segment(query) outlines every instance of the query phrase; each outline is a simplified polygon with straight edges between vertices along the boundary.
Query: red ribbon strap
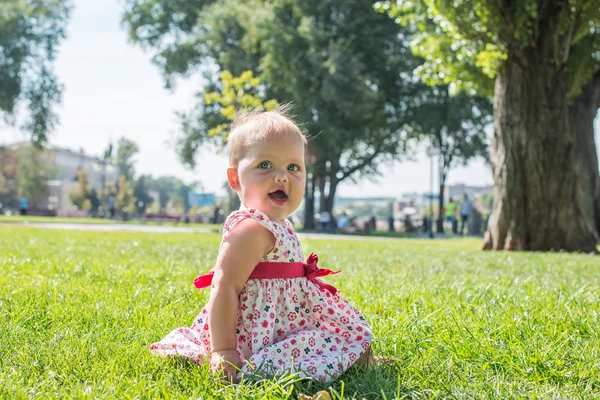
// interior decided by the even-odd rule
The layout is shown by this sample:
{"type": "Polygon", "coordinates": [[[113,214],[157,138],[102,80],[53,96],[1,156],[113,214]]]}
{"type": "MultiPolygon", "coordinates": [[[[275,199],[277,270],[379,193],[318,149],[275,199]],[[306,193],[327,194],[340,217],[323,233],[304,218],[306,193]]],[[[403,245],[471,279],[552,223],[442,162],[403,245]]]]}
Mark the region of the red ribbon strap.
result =
{"type": "MultiPolygon", "coordinates": [[[[295,262],[291,263],[283,262],[270,262],[266,261],[258,263],[248,279],[279,279],[303,277],[304,275],[309,280],[317,285],[322,289],[329,291],[331,294],[335,294],[339,291],[333,286],[321,281],[316,277],[320,277],[338,273],[342,271],[334,271],[327,269],[321,269],[317,267],[318,256],[312,252],[305,263],[295,262]]],[[[205,288],[211,286],[214,274],[212,270],[208,273],[200,276],[193,281],[196,288],[205,288]]]]}

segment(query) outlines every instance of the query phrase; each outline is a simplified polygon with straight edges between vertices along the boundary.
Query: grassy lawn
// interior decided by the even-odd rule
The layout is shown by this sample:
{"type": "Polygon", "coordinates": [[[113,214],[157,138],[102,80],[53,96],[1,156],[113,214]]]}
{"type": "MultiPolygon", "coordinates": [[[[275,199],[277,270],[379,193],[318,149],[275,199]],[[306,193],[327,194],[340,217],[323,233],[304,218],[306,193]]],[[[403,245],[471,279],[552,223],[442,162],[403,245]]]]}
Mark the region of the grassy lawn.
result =
{"type": "Polygon", "coordinates": [[[331,385],[299,382],[292,378],[228,385],[212,378],[205,366],[150,356],[148,346],[176,327],[187,326],[208,299],[208,291],[194,290],[191,280],[213,265],[220,236],[216,234],[167,234],[67,232],[0,224],[0,398],[232,398],[298,398],[298,394],[330,390],[334,398],[596,398],[600,396],[600,258],[586,255],[506,253],[484,253],[477,250],[481,241],[470,239],[439,241],[400,239],[392,240],[303,240],[304,253],[318,252],[322,267],[343,269],[343,273],[326,279],[342,290],[343,295],[361,309],[375,330],[375,351],[396,361],[393,366],[381,366],[368,371],[353,369],[331,385]]]}
{"type": "Polygon", "coordinates": [[[35,216],[24,216],[16,215],[10,216],[0,215],[0,223],[26,224],[27,223],[60,223],[83,224],[121,224],[163,226],[172,226],[196,228],[222,229],[220,224],[211,224],[189,223],[190,224],[167,222],[142,222],[139,220],[130,220],[126,221],[100,218],[77,218],[57,217],[35,216]]]}

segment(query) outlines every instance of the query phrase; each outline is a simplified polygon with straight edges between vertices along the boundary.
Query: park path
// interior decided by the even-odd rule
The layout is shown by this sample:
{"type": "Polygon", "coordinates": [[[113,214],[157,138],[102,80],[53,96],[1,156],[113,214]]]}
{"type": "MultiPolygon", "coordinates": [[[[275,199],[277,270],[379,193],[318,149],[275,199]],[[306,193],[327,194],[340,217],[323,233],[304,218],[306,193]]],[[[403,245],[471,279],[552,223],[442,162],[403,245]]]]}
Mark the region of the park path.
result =
{"type": "MultiPolygon", "coordinates": [[[[76,223],[25,223],[17,225],[43,229],[71,230],[75,231],[79,230],[105,232],[123,231],[134,232],[157,233],[208,233],[213,232],[220,233],[216,229],[176,226],[137,225],[127,224],[98,224],[76,223]]],[[[303,238],[323,240],[327,239],[344,240],[357,240],[361,239],[378,240],[394,240],[400,238],[336,234],[310,233],[300,233],[297,234],[301,239],[303,238]]]]}

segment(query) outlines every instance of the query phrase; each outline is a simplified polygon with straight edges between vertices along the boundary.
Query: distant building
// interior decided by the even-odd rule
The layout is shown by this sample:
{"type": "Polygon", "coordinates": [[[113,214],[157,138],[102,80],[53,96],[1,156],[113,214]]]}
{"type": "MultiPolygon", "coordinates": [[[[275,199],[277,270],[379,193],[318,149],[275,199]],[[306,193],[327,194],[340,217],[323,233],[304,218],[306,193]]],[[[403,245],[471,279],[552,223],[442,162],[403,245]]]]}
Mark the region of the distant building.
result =
{"type": "MultiPolygon", "coordinates": [[[[82,169],[87,173],[90,186],[98,191],[106,184],[111,183],[116,183],[118,179],[118,169],[114,164],[106,162],[100,158],[87,155],[84,153],[54,146],[47,146],[44,161],[50,165],[55,167],[57,171],[53,179],[47,181],[47,196],[34,206],[39,209],[50,209],[58,211],[68,211],[72,209],[72,204],[70,198],[70,193],[74,191],[77,185],[77,170],[82,169]]],[[[14,155],[18,150],[32,145],[28,142],[21,142],[5,146],[5,150],[0,152],[0,159],[4,158],[2,152],[13,152],[14,155]]]]}

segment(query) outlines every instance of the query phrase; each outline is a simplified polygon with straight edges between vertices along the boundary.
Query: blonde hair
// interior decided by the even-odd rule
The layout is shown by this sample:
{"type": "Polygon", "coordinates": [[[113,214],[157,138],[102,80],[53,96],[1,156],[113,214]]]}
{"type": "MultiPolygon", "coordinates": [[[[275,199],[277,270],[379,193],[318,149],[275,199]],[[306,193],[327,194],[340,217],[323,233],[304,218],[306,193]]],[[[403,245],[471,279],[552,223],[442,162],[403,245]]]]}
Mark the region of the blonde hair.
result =
{"type": "Polygon", "coordinates": [[[290,104],[280,105],[273,110],[264,112],[256,109],[244,110],[238,112],[230,126],[230,132],[227,138],[227,147],[230,166],[237,167],[239,160],[243,158],[245,149],[268,138],[287,135],[296,135],[302,139],[305,148],[307,144],[307,139],[298,126],[287,113],[292,108],[290,104]]]}

